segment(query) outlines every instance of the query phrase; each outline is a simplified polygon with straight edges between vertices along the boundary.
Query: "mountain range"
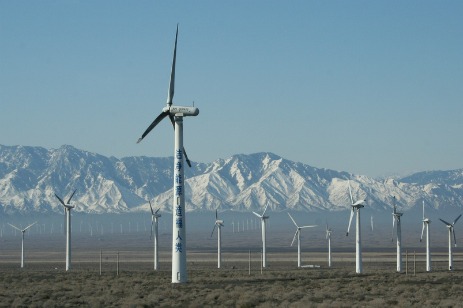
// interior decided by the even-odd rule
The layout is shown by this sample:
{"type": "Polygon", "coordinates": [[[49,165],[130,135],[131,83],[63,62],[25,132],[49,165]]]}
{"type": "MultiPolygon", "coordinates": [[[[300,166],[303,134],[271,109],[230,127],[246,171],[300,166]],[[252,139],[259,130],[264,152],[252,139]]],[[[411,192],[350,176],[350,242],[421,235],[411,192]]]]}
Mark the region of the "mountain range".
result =
{"type": "MultiPolygon", "coordinates": [[[[395,179],[376,179],[366,176],[313,167],[302,163],[290,161],[272,153],[263,152],[248,155],[240,154],[224,159],[219,159],[211,163],[192,163],[192,167],[185,170],[186,188],[186,207],[188,211],[232,210],[237,211],[260,210],[268,203],[273,211],[295,210],[300,211],[342,211],[350,208],[347,179],[351,182],[354,198],[366,198],[369,207],[376,211],[390,210],[395,195],[399,210],[407,211],[424,202],[435,209],[460,209],[463,202],[463,169],[444,171],[426,171],[395,179]]],[[[162,158],[148,157],[129,157],[121,158],[109,157],[77,149],[67,144],[57,149],[47,149],[40,147],[0,145],[0,211],[7,214],[24,213],[32,211],[43,213],[62,211],[61,205],[55,197],[54,193],[64,198],[77,188],[73,201],[76,211],[90,213],[123,213],[149,210],[148,200],[164,211],[171,212],[173,181],[172,177],[173,157],[162,158]]]]}

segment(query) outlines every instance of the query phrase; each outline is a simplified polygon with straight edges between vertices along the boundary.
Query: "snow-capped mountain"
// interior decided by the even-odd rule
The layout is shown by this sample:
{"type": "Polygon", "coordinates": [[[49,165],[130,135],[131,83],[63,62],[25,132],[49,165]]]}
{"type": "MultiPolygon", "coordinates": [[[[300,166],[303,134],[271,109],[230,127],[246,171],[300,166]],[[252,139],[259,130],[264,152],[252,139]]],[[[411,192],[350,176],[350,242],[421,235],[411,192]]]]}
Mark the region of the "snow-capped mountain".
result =
{"type": "MultiPolygon", "coordinates": [[[[408,210],[424,200],[435,208],[449,207],[460,208],[463,203],[463,170],[422,172],[400,179],[377,180],[369,177],[313,167],[300,163],[290,161],[271,153],[258,153],[249,155],[235,155],[226,159],[219,159],[209,164],[192,163],[192,168],[186,169],[186,210],[209,210],[220,209],[243,210],[259,210],[269,203],[274,212],[288,209],[310,211],[336,211],[350,208],[347,178],[351,181],[354,198],[366,198],[369,206],[376,210],[389,209],[392,202],[392,196],[396,196],[399,209],[408,210]]],[[[73,199],[77,211],[92,213],[121,212],[148,210],[147,200],[154,200],[155,206],[170,212],[172,201],[172,172],[173,158],[129,157],[118,159],[80,150],[68,145],[49,150],[40,147],[0,146],[0,207],[7,213],[34,211],[40,212],[63,211],[53,194],[64,197],[77,188],[77,192],[73,199]]]]}

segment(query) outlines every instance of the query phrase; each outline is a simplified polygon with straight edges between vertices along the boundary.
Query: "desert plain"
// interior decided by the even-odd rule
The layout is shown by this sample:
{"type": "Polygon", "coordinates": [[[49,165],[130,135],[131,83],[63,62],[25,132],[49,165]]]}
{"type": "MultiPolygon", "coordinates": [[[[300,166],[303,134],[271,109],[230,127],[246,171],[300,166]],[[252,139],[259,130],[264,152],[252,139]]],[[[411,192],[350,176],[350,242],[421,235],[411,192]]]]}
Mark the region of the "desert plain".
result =
{"type": "Polygon", "coordinates": [[[268,248],[266,269],[261,267],[261,250],[253,242],[258,238],[259,230],[238,235],[225,232],[223,240],[222,267],[217,269],[216,238],[200,235],[191,240],[188,255],[188,284],[171,284],[169,234],[160,235],[160,269],[154,272],[152,242],[146,232],[135,233],[131,235],[90,237],[76,234],[74,238],[71,271],[65,272],[64,235],[32,235],[25,240],[25,268],[20,268],[20,236],[0,240],[0,307],[7,307],[236,307],[384,307],[388,306],[411,307],[460,307],[463,302],[463,253],[455,250],[453,271],[448,271],[448,256],[444,246],[433,251],[433,272],[426,272],[423,246],[403,250],[403,273],[396,273],[396,258],[394,245],[384,248],[374,244],[373,239],[365,238],[371,243],[371,247],[365,247],[363,255],[363,274],[355,274],[355,249],[349,242],[333,249],[332,268],[328,267],[325,243],[323,236],[313,242],[313,248],[302,248],[302,268],[297,268],[297,249],[288,245],[292,237],[291,232],[270,243],[268,248]]]}

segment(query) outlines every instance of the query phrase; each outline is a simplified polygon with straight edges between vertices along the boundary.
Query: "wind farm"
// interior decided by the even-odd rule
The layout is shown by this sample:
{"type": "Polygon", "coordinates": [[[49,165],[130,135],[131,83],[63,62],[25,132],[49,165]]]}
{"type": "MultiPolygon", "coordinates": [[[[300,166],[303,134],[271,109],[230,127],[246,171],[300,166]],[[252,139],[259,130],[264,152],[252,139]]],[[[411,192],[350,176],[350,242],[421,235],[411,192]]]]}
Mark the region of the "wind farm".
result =
{"type": "Polygon", "coordinates": [[[2,29],[0,69],[2,111],[0,117],[2,136],[0,151],[0,307],[58,306],[134,307],[458,307],[463,300],[463,253],[458,223],[463,213],[463,170],[461,166],[461,81],[463,44],[458,40],[463,24],[460,3],[439,6],[413,2],[394,5],[377,1],[359,4],[322,2],[279,3],[153,3],[61,2],[33,3],[0,2],[2,29]]]}

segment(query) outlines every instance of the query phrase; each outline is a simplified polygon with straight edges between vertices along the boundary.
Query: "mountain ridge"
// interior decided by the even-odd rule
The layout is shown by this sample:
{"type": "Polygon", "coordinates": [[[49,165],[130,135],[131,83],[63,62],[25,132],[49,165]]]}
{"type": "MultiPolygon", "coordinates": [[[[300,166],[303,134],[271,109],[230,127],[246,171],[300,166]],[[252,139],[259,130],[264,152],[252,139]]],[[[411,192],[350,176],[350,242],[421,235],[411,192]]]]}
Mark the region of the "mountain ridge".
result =
{"type": "MultiPolygon", "coordinates": [[[[392,196],[396,196],[399,210],[409,210],[424,201],[433,208],[460,208],[463,201],[463,169],[440,171],[423,171],[401,178],[376,179],[362,175],[355,175],[347,172],[315,167],[305,164],[288,160],[273,153],[260,152],[251,154],[238,154],[209,163],[192,163],[192,167],[185,169],[186,207],[188,211],[206,211],[218,209],[239,211],[260,210],[268,203],[270,208],[275,211],[293,210],[304,211],[340,211],[350,209],[347,180],[351,181],[354,198],[366,198],[370,208],[380,211],[390,209],[392,204],[392,196]]],[[[0,145],[0,207],[4,213],[12,214],[30,211],[43,212],[56,212],[62,210],[53,193],[64,197],[76,188],[75,202],[77,211],[89,213],[118,213],[149,210],[148,200],[153,200],[157,207],[169,212],[172,204],[172,173],[173,157],[157,157],[138,156],[118,158],[105,156],[64,145],[57,149],[28,146],[10,146],[0,145]]]]}

